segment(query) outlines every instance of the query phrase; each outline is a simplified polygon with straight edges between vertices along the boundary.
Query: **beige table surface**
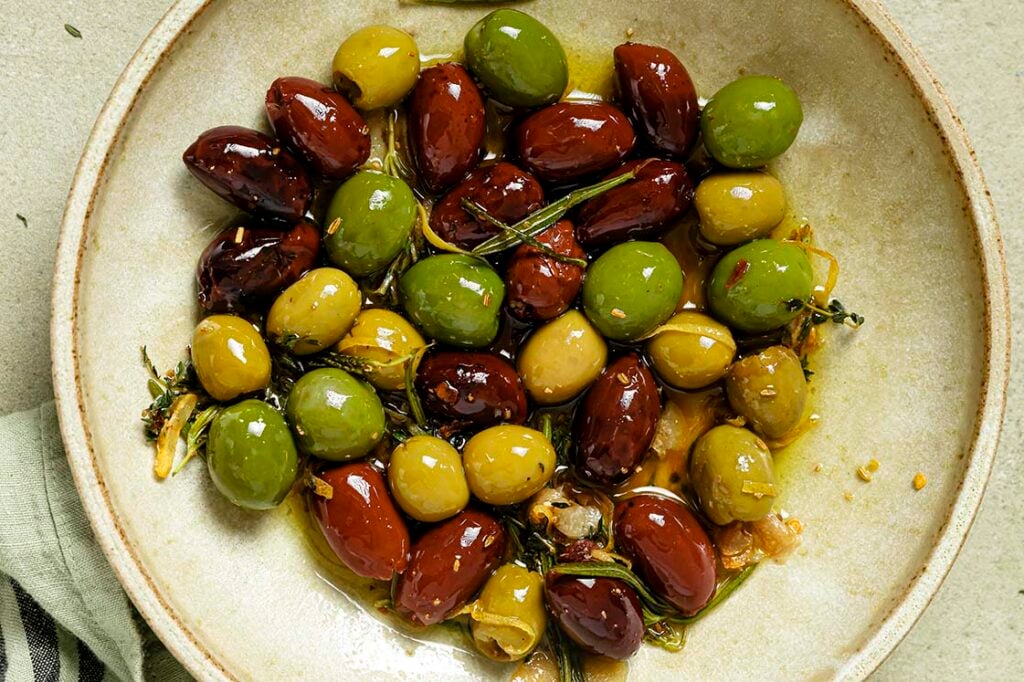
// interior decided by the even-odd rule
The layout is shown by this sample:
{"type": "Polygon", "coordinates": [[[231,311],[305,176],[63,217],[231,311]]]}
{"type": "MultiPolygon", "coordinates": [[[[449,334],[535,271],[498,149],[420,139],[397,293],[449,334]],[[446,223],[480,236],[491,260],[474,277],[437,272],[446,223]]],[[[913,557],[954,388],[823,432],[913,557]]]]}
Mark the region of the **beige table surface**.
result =
{"type": "MultiPolygon", "coordinates": [[[[0,245],[0,415],[51,399],[48,328],[49,284],[62,206],[82,147],[112,84],[146,33],[172,2],[167,0],[0,0],[0,245]],[[74,24],[84,36],[79,41],[64,31],[64,23],[74,24]],[[18,212],[28,220],[27,227],[16,218],[18,212]]],[[[1024,443],[1024,352],[1014,362],[1009,408],[1000,452],[982,509],[963,552],[935,600],[913,631],[874,677],[883,680],[1021,679],[1024,674],[1024,443]]],[[[883,0],[944,82],[973,140],[994,196],[1006,243],[1011,283],[1024,278],[1024,0],[883,0]]],[[[1024,298],[1014,297],[1015,331],[1024,330],[1024,298]]]]}

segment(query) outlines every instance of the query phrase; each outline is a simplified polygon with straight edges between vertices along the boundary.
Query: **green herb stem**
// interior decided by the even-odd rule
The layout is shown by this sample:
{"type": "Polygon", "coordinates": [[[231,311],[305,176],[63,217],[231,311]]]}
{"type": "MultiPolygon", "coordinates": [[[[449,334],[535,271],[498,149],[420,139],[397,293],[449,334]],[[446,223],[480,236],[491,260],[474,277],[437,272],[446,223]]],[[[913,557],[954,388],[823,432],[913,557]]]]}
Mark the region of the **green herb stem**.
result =
{"type": "Polygon", "coordinates": [[[506,224],[488,213],[486,209],[478,203],[468,198],[463,198],[461,202],[462,207],[476,219],[490,224],[500,229],[518,243],[524,243],[538,250],[557,261],[577,266],[585,269],[588,264],[586,260],[559,253],[549,246],[541,242],[535,237],[506,224]]]}

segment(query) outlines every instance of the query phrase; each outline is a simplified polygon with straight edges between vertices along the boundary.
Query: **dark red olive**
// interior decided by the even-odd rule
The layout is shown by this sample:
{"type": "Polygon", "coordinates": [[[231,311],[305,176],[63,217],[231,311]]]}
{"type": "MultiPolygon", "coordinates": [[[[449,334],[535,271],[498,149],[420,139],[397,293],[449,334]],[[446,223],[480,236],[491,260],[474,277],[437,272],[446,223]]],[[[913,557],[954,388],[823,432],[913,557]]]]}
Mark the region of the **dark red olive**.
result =
{"type": "Polygon", "coordinates": [[[617,484],[626,479],[641,462],[653,439],[660,412],[660,401],[654,377],[634,353],[619,358],[605,368],[589,390],[579,411],[577,448],[575,453],[577,474],[584,480],[606,485],[617,484]]]}
{"type": "Polygon", "coordinates": [[[684,158],[696,141],[699,133],[699,108],[696,90],[688,72],[676,56],[666,48],[630,43],[626,43],[614,49],[614,62],[620,98],[624,108],[636,125],[638,130],[654,148],[671,156],[684,158]]]}
{"type": "Polygon", "coordinates": [[[549,574],[545,591],[549,609],[561,629],[584,650],[591,653],[621,660],[628,658],[636,653],[642,643],[645,630],[641,606],[636,592],[623,582],[610,578],[582,578],[549,574]]]}
{"type": "Polygon", "coordinates": [[[307,220],[297,223],[290,231],[264,227],[232,227],[220,232],[203,251],[197,269],[198,300],[201,307],[210,312],[234,312],[268,303],[275,295],[294,282],[314,266],[320,249],[320,230],[307,220]]]}
{"type": "Polygon", "coordinates": [[[501,357],[486,353],[472,352],[443,352],[426,357],[418,367],[415,384],[425,409],[438,418],[476,427],[484,427],[502,423],[522,424],[527,414],[526,395],[521,380],[513,366],[501,357]]]}
{"type": "Polygon", "coordinates": [[[563,182],[606,171],[622,162],[632,150],[636,141],[633,129],[627,117],[618,109],[606,103],[562,102],[545,107],[530,116],[515,130],[519,157],[527,169],[544,181],[563,182]]]}
{"type": "Polygon", "coordinates": [[[312,199],[312,186],[307,172],[296,157],[282,147],[280,143],[258,131],[236,126],[222,126],[205,131],[184,153],[183,160],[189,171],[208,188],[222,198],[244,210],[260,216],[294,222],[303,218],[310,206],[312,199]]]}
{"type": "Polygon", "coordinates": [[[277,136],[303,160],[315,172],[328,181],[340,181],[355,171],[368,159],[371,149],[370,130],[360,114],[336,91],[316,81],[299,77],[285,77],[275,80],[266,94],[266,108],[269,120],[277,136]]]}
{"type": "Polygon", "coordinates": [[[614,515],[614,536],[617,550],[632,560],[634,570],[653,591],[678,609],[684,615],[691,616],[705,606],[715,593],[717,580],[715,552],[711,541],[696,516],[681,502],[654,494],[640,494],[621,501],[616,505],[614,515]]]}
{"type": "MultiPolygon", "coordinates": [[[[584,269],[580,266],[557,260],[533,246],[523,244],[517,248],[510,260],[506,271],[507,299],[509,309],[515,317],[525,321],[539,321],[553,319],[568,309],[576,297],[582,284],[584,269]]],[[[537,237],[538,241],[550,247],[559,254],[576,258],[585,258],[585,253],[576,240],[572,223],[563,219],[537,237]]]]}
{"type": "Polygon", "coordinates": [[[690,207],[694,194],[694,188],[684,165],[675,162],[652,159],[647,161],[631,161],[607,177],[612,178],[631,171],[642,163],[646,163],[634,180],[601,194],[583,205],[578,215],[577,238],[587,248],[609,245],[633,239],[656,239],[673,226],[673,222],[680,218],[690,207]]]}
{"type": "Polygon", "coordinates": [[[463,178],[480,161],[485,135],[485,113],[482,95],[468,72],[456,63],[445,63],[424,70],[410,97],[408,127],[413,155],[420,174],[428,190],[437,195],[463,178]]]}
{"type": "Polygon", "coordinates": [[[360,576],[381,580],[391,580],[395,574],[404,572],[409,563],[410,538],[408,530],[391,497],[383,477],[377,470],[367,463],[358,462],[325,471],[318,476],[332,487],[333,492],[330,500],[316,495],[311,496],[312,510],[325,539],[338,557],[348,568],[360,576]]]}
{"type": "Polygon", "coordinates": [[[539,182],[531,175],[505,161],[473,170],[466,179],[454,188],[434,206],[430,219],[430,226],[442,239],[465,249],[472,249],[501,231],[490,223],[478,221],[464,210],[461,203],[463,199],[469,199],[481,205],[490,215],[507,224],[515,223],[543,206],[544,192],[539,182]]]}
{"type": "Polygon", "coordinates": [[[501,562],[506,549],[507,535],[503,524],[486,513],[474,510],[465,510],[448,520],[430,529],[414,544],[408,568],[398,581],[394,591],[394,603],[398,613],[418,625],[429,625],[442,621],[460,608],[478,591],[501,562]]]}

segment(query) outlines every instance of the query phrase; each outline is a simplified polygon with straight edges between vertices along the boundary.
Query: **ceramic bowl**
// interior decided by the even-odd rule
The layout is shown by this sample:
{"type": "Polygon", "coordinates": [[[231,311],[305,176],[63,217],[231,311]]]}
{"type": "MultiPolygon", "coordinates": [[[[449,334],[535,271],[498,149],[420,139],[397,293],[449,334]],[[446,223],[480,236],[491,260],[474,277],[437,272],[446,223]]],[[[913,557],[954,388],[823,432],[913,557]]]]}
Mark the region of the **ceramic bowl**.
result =
{"type": "MultiPolygon", "coordinates": [[[[1008,310],[1001,242],[985,186],[959,122],[928,70],[891,19],[871,0],[738,3],[670,0],[536,0],[524,6],[562,37],[575,67],[608,68],[612,48],[626,38],[668,46],[683,59],[705,97],[740,73],[775,73],[800,92],[806,119],[797,143],[772,167],[786,185],[792,205],[815,226],[819,242],[843,262],[838,296],[868,320],[855,334],[837,331],[815,361],[814,398],[821,424],[782,456],[784,504],[804,522],[803,548],[785,565],[766,565],[724,606],[691,630],[684,654],[645,647],[629,666],[634,679],[860,679],[893,649],[930,601],[962,545],[988,477],[1003,412],[1008,350],[1008,310]],[[882,465],[869,484],[858,480],[854,470],[873,457],[882,465]],[[928,486],[916,493],[911,482],[918,471],[928,476],[928,486]]],[[[181,0],[159,23],[120,78],[92,133],[72,188],[62,230],[53,299],[54,380],[68,458],[96,535],[129,595],[158,635],[193,674],[204,679],[492,678],[509,674],[507,668],[486,662],[457,638],[394,630],[345,589],[345,572],[331,572],[308,543],[296,505],[255,515],[234,508],[215,493],[201,464],[162,484],[154,480],[138,414],[149,401],[138,349],[144,343],[162,367],[179,360],[195,319],[193,268],[214,224],[233,211],[187,175],[179,156],[200,131],[225,123],[264,127],[262,103],[266,86],[280,74],[327,78],[330,59],[342,38],[364,24],[387,22],[413,32],[425,54],[454,50],[486,7],[410,4],[386,0],[263,2],[259,0],[181,0]]]]}

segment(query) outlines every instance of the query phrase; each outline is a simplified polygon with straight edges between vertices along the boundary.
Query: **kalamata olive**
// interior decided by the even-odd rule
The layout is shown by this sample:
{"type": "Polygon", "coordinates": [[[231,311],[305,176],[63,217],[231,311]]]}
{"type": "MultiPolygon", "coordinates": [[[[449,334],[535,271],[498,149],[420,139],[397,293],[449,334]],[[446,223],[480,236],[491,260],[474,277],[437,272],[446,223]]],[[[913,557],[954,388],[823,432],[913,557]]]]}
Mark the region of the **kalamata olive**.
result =
{"type": "Polygon", "coordinates": [[[747,420],[753,429],[767,438],[780,438],[798,426],[803,417],[808,396],[808,387],[800,360],[792,350],[784,346],[774,346],[736,362],[730,367],[726,376],[726,390],[730,405],[747,420]]]}
{"type": "Polygon", "coordinates": [[[606,171],[622,162],[633,149],[636,139],[630,122],[620,110],[606,103],[560,102],[544,108],[531,115],[518,126],[516,135],[519,157],[528,170],[544,181],[555,182],[567,181],[606,171]]]}
{"type": "Polygon", "coordinates": [[[571,310],[533,332],[519,350],[517,364],[520,375],[531,398],[539,404],[548,405],[568,402],[580,394],[595,381],[605,366],[607,359],[607,346],[603,338],[579,310],[571,310]]]}
{"type": "Polygon", "coordinates": [[[307,355],[324,351],[347,334],[360,311],[362,298],[358,285],[347,273],[335,268],[318,268],[311,271],[289,287],[276,299],[267,316],[266,331],[268,338],[288,348],[297,355],[307,355]]]}
{"type": "Polygon", "coordinates": [[[222,126],[205,131],[183,154],[183,161],[190,172],[208,188],[222,198],[245,211],[265,217],[297,222],[305,215],[312,201],[312,186],[307,172],[298,160],[278,142],[258,131],[236,126],[222,126]]]}
{"type": "Polygon", "coordinates": [[[462,179],[480,161],[485,134],[485,113],[482,95],[467,71],[460,64],[446,63],[424,70],[410,97],[408,126],[413,155],[421,177],[429,191],[439,193],[462,179]]]}
{"type": "Polygon", "coordinates": [[[434,522],[449,518],[463,509],[469,501],[470,492],[467,483],[461,456],[452,445],[438,437],[427,435],[416,435],[400,444],[392,451],[388,464],[388,478],[392,494],[399,505],[408,515],[419,521],[434,522]]]}
{"type": "Polygon", "coordinates": [[[776,494],[773,457],[767,445],[754,433],[744,428],[723,424],[712,429],[700,437],[694,446],[690,460],[690,480],[703,511],[714,524],[723,525],[736,521],[757,521],[770,513],[776,494]]]}
{"type": "Polygon", "coordinates": [[[326,180],[335,181],[343,179],[353,172],[368,159],[371,147],[370,130],[361,116],[338,92],[313,80],[299,77],[286,77],[275,80],[266,94],[266,108],[268,117],[278,138],[284,142],[315,172],[326,180]]]}
{"type": "Polygon", "coordinates": [[[330,500],[315,494],[311,496],[312,511],[326,540],[339,559],[351,570],[360,576],[381,580],[391,580],[395,574],[405,571],[409,561],[410,535],[406,525],[391,499],[383,476],[369,464],[358,461],[322,472],[318,476],[332,487],[332,495],[330,500]]]}
{"type": "Polygon", "coordinates": [[[487,353],[445,352],[428,356],[421,363],[416,374],[416,387],[425,409],[439,419],[465,423],[483,427],[506,422],[520,425],[525,420],[527,413],[526,395],[521,381],[514,367],[501,357],[487,353]]]}
{"type": "Polygon", "coordinates": [[[420,57],[418,48],[412,36],[397,28],[385,25],[370,25],[355,31],[340,45],[332,61],[332,69],[334,85],[351,100],[356,107],[366,111],[395,105],[402,100],[415,84],[420,71],[420,57]]]}
{"type": "Polygon", "coordinates": [[[795,92],[779,78],[751,74],[733,81],[714,94],[704,108],[701,119],[701,127],[704,145],[716,161],[730,168],[749,169],[761,166],[788,149],[795,139],[803,121],[802,107],[795,92]]]}
{"type": "Polygon", "coordinates": [[[737,346],[728,327],[705,315],[688,310],[676,314],[661,327],[662,331],[648,342],[647,351],[655,371],[662,380],[676,388],[690,390],[702,388],[723,378],[735,355],[737,346]]]}
{"type": "Polygon", "coordinates": [[[271,228],[234,227],[224,230],[215,237],[201,255],[196,273],[199,305],[209,312],[236,312],[248,307],[258,307],[296,281],[315,264],[320,248],[320,230],[310,222],[301,221],[288,231],[271,228]]]}
{"type": "Polygon", "coordinates": [[[334,461],[342,461],[364,457],[383,438],[385,431],[385,417],[383,407],[374,389],[343,370],[332,368],[320,368],[307,373],[296,382],[288,396],[286,414],[302,448],[311,455],[334,461]]]}
{"type": "Polygon", "coordinates": [[[232,315],[214,315],[201,320],[193,332],[191,354],[194,368],[202,386],[210,396],[219,401],[229,401],[241,395],[263,389],[269,384],[271,373],[271,360],[268,348],[258,330],[248,320],[232,315]]]}
{"type": "Polygon", "coordinates": [[[704,607],[714,594],[716,587],[716,561],[712,543],[696,516],[680,502],[663,496],[645,493],[630,497],[616,504],[613,523],[616,549],[632,560],[634,570],[652,590],[686,615],[692,615],[704,607]]]}
{"type": "Polygon", "coordinates": [[[556,453],[551,443],[543,433],[526,427],[509,424],[503,424],[486,429],[478,433],[469,440],[464,448],[463,459],[469,488],[475,497],[488,504],[499,506],[517,504],[529,498],[543,488],[552,477],[556,464],[556,453]]]}
{"type": "MultiPolygon", "coordinates": [[[[507,304],[510,311],[515,317],[525,321],[543,321],[553,319],[567,310],[575,299],[582,285],[584,269],[580,266],[558,260],[527,244],[522,244],[514,252],[506,268],[507,304]]],[[[585,257],[585,253],[576,240],[572,224],[567,220],[561,220],[538,236],[537,240],[561,255],[581,259],[585,257]]]]}
{"type": "Polygon", "coordinates": [[[499,233],[499,229],[489,223],[479,222],[464,210],[461,203],[463,199],[468,199],[481,205],[490,215],[507,224],[512,225],[543,206],[544,192],[536,178],[508,162],[499,162],[492,165],[477,168],[435,205],[430,216],[430,228],[443,239],[464,249],[471,249],[499,233]]]}
{"type": "Polygon", "coordinates": [[[575,451],[577,474],[584,480],[609,485],[620,483],[630,475],[641,462],[653,439],[661,406],[655,379],[634,353],[619,358],[606,367],[588,392],[579,411],[578,422],[578,446],[575,451]]]}
{"type": "Polygon", "coordinates": [[[676,158],[685,157],[697,139],[699,131],[699,107],[695,88],[688,72],[678,58],[666,48],[639,44],[627,43],[614,48],[614,58],[620,101],[640,132],[654,148],[676,158]]]}
{"type": "Polygon", "coordinates": [[[513,661],[526,657],[546,635],[547,615],[544,604],[543,576],[515,564],[505,564],[498,569],[487,582],[473,606],[470,616],[471,633],[477,649],[490,658],[500,661],[513,661]]]}
{"type": "Polygon", "coordinates": [[[545,592],[550,611],[561,629],[577,644],[587,652],[620,660],[628,658],[636,653],[642,643],[645,629],[640,603],[635,591],[623,582],[610,578],[589,578],[565,576],[548,575],[545,592]]]}
{"type": "Polygon", "coordinates": [[[642,163],[647,163],[632,181],[608,191],[585,203],[578,214],[577,237],[586,249],[635,239],[656,238],[672,227],[674,222],[688,210],[693,200],[694,189],[684,166],[676,162],[652,159],[645,161],[631,161],[607,177],[613,178],[633,170],[642,163]]]}
{"type": "Polygon", "coordinates": [[[430,625],[442,621],[460,608],[478,591],[501,561],[506,549],[507,534],[501,522],[486,513],[475,510],[464,510],[454,517],[428,530],[413,546],[408,567],[399,579],[394,591],[395,610],[415,624],[430,625]]]}

